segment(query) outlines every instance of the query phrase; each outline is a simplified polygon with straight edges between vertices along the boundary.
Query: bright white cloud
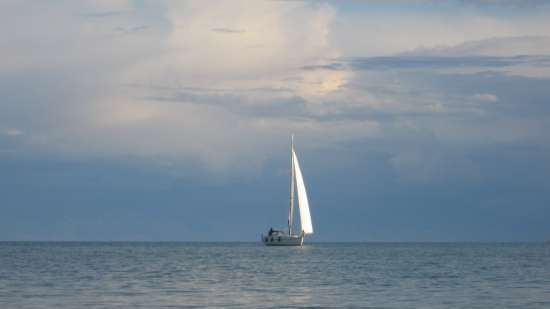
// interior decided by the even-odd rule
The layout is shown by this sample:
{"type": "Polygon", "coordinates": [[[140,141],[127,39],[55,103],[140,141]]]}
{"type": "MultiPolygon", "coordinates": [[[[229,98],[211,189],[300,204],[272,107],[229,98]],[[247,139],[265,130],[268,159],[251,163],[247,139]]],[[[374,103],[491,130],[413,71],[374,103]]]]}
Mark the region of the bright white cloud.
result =
{"type": "Polygon", "coordinates": [[[29,131],[28,143],[38,148],[73,155],[127,155],[158,158],[192,158],[203,162],[211,170],[257,166],[273,149],[273,139],[286,138],[291,131],[308,135],[321,130],[350,130],[344,125],[326,125],[315,121],[304,125],[297,115],[289,115],[291,119],[270,120],[239,114],[236,106],[228,107],[222,96],[238,96],[241,105],[273,105],[278,99],[289,101],[295,96],[319,97],[341,89],[350,74],[345,72],[303,72],[300,68],[306,64],[319,62],[340,55],[328,43],[328,33],[334,11],[329,5],[312,5],[300,2],[273,2],[223,1],[206,4],[200,1],[172,2],[165,3],[163,20],[153,23],[136,12],[137,8],[127,1],[59,4],[52,9],[40,6],[26,10],[23,5],[11,7],[12,23],[31,22],[37,26],[28,26],[10,36],[17,44],[6,45],[6,54],[14,57],[2,63],[2,71],[9,72],[45,70],[61,76],[61,80],[71,78],[71,89],[65,89],[72,102],[64,102],[47,112],[66,115],[42,131],[29,131]],[[171,89],[161,94],[173,95],[185,87],[225,89],[216,104],[201,104],[192,98],[179,101],[158,101],[156,86],[162,89],[171,89]],[[281,92],[261,91],[265,89],[287,89],[281,92]],[[261,89],[257,91],[238,94],[245,89],[261,89]]]}

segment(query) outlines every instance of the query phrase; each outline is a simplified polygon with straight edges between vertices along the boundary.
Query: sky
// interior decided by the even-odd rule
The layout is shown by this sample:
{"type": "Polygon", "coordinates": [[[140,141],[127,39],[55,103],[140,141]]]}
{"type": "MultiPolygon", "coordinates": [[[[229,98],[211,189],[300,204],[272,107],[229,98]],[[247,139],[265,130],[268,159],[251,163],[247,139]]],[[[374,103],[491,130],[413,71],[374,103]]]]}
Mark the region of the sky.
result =
{"type": "Polygon", "coordinates": [[[271,227],[285,227],[288,207],[290,134],[294,134],[297,151],[309,196],[315,233],[309,241],[545,241],[550,237],[550,1],[467,0],[359,1],[148,1],[140,0],[24,1],[0,1],[0,236],[0,240],[165,241],[259,241],[260,234],[271,227]]]}

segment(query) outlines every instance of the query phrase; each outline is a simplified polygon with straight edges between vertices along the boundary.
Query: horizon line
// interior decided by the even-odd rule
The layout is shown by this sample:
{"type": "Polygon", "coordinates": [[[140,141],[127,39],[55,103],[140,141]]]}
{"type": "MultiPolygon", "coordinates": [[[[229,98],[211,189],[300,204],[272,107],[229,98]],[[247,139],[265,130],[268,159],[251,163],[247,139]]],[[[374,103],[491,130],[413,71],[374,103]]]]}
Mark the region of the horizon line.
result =
{"type": "MultiPolygon", "coordinates": [[[[385,241],[379,240],[357,241],[343,240],[345,241],[309,241],[303,244],[449,244],[454,243],[461,244],[466,244],[470,243],[475,244],[510,244],[533,243],[541,243],[543,244],[550,243],[550,240],[461,240],[439,241],[428,240],[410,241],[405,240],[401,241],[385,241]]],[[[0,240],[0,243],[204,243],[219,244],[223,243],[248,244],[256,243],[261,244],[261,241],[220,240],[0,240]]]]}

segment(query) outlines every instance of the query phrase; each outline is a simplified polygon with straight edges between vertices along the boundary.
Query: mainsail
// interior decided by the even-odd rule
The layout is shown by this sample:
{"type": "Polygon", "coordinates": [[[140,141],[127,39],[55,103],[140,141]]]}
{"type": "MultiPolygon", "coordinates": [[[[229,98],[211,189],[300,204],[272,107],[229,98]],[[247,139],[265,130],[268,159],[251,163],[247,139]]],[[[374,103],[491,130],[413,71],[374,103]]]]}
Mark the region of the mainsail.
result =
{"type": "Polygon", "coordinates": [[[292,153],[293,165],[295,174],[298,202],[300,217],[302,231],[306,234],[312,234],[313,232],[312,224],[308,201],[307,194],[304,182],[296,153],[295,154],[294,149],[292,149],[292,153]]]}

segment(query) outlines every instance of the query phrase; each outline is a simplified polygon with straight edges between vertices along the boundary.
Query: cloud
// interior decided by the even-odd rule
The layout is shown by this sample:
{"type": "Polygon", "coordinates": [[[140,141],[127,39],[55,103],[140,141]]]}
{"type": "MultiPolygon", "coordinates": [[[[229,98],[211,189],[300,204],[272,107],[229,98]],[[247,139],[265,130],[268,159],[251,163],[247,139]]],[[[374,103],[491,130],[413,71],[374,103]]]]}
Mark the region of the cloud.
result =
{"type": "Polygon", "coordinates": [[[248,2],[220,2],[212,7],[199,2],[173,2],[162,5],[162,15],[148,16],[129,1],[59,4],[56,9],[41,11],[35,7],[14,6],[1,12],[18,18],[5,21],[20,30],[9,34],[17,44],[5,45],[4,54],[9,61],[0,60],[0,67],[6,78],[0,90],[4,97],[11,98],[0,106],[1,120],[15,124],[23,119],[22,128],[27,133],[27,146],[34,152],[57,153],[62,156],[139,156],[156,160],[194,160],[212,171],[237,170],[259,165],[273,150],[272,139],[285,141],[291,131],[306,136],[316,134],[322,127],[349,130],[343,125],[325,125],[310,116],[306,125],[302,119],[311,113],[307,97],[320,97],[340,89],[345,83],[347,72],[301,72],[299,66],[337,55],[327,42],[328,28],[334,11],[327,5],[263,2],[252,5],[248,2]],[[48,27],[16,27],[23,20],[32,20],[34,24],[54,20],[48,27]],[[36,89],[25,94],[8,84],[28,85],[31,79],[36,89]],[[41,40],[40,52],[31,46],[36,36],[41,40]],[[238,36],[224,36],[219,33],[238,33],[238,36]],[[20,120],[10,119],[9,114],[17,114],[20,120]],[[99,23],[90,16],[102,18],[99,23]]]}
{"type": "Polygon", "coordinates": [[[305,70],[332,70],[337,71],[349,68],[356,70],[395,70],[399,69],[408,70],[427,70],[453,68],[468,68],[470,67],[488,69],[501,68],[524,65],[525,66],[535,66],[550,67],[550,55],[529,56],[527,55],[505,56],[472,56],[450,55],[418,55],[402,55],[379,57],[366,57],[344,58],[339,59],[335,62],[321,65],[309,65],[304,67],[305,70]]]}
{"type": "Polygon", "coordinates": [[[97,12],[83,13],[82,15],[83,17],[92,18],[105,18],[118,16],[122,14],[124,12],[122,11],[104,11],[102,12],[97,12]]]}
{"type": "MultiPolygon", "coordinates": [[[[443,14],[426,16],[413,11],[403,16],[390,10],[383,21],[368,12],[361,18],[343,11],[338,3],[221,1],[212,6],[196,1],[155,3],[154,9],[134,2],[108,2],[60,3],[46,11],[43,4],[2,6],[5,35],[13,40],[0,42],[4,57],[0,59],[0,91],[4,100],[0,105],[0,119],[5,127],[18,128],[25,133],[26,147],[33,151],[80,157],[91,156],[137,156],[158,161],[193,161],[211,171],[224,172],[258,168],[275,150],[286,145],[288,135],[293,132],[302,137],[306,147],[405,134],[406,128],[414,128],[450,139],[456,138],[439,120],[460,119],[465,123],[454,123],[459,131],[484,117],[514,106],[494,83],[508,83],[508,75],[519,75],[524,83],[535,83],[535,75],[544,82],[549,67],[548,38],[541,34],[548,21],[543,18],[488,16],[479,11],[465,12],[449,19],[443,14]],[[500,104],[479,104],[492,100],[500,104]]],[[[475,139],[474,134],[468,131],[466,138],[475,139]]]]}
{"type": "Polygon", "coordinates": [[[478,101],[483,102],[493,103],[498,102],[498,97],[494,94],[490,94],[484,93],[482,94],[477,94],[473,95],[473,98],[478,101]]]}
{"type": "MultiPolygon", "coordinates": [[[[546,29],[550,26],[550,22],[547,17],[548,11],[533,8],[530,12],[509,7],[498,8],[463,5],[459,2],[451,1],[445,5],[435,4],[430,1],[420,1],[408,6],[404,12],[399,4],[371,5],[365,3],[353,6],[355,14],[337,14],[330,32],[329,39],[332,45],[337,48],[343,56],[350,57],[362,56],[367,57],[381,56],[419,49],[431,49],[439,47],[457,46],[467,41],[477,41],[495,38],[526,37],[548,37],[546,29]],[[359,28],[362,35],[356,35],[359,28]]],[[[507,46],[503,45],[503,51],[509,50],[507,46]]]]}
{"type": "Polygon", "coordinates": [[[225,34],[237,34],[247,32],[244,30],[240,29],[222,28],[213,28],[212,31],[225,34]]]}
{"type": "Polygon", "coordinates": [[[10,137],[14,137],[23,135],[23,132],[21,130],[14,128],[9,128],[2,131],[2,133],[6,136],[10,137]]]}
{"type": "Polygon", "coordinates": [[[525,1],[503,0],[461,0],[460,3],[468,5],[472,5],[482,7],[502,7],[519,8],[526,9],[524,8],[537,9],[549,9],[550,5],[547,0],[529,0],[525,1]]]}
{"type": "Polygon", "coordinates": [[[478,40],[470,40],[457,45],[445,46],[439,46],[431,48],[419,48],[404,54],[411,55],[428,55],[435,56],[439,55],[452,56],[498,56],[503,57],[518,56],[525,56],[529,55],[533,57],[550,54],[550,37],[546,36],[529,36],[495,37],[478,40]]]}
{"type": "Polygon", "coordinates": [[[139,32],[147,30],[149,27],[145,25],[142,25],[138,26],[122,27],[120,26],[116,27],[115,30],[116,31],[122,34],[130,34],[139,32]]]}

